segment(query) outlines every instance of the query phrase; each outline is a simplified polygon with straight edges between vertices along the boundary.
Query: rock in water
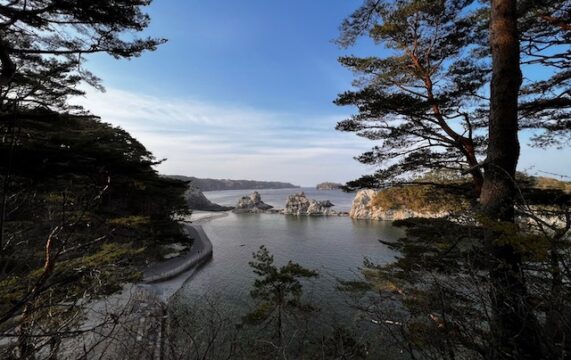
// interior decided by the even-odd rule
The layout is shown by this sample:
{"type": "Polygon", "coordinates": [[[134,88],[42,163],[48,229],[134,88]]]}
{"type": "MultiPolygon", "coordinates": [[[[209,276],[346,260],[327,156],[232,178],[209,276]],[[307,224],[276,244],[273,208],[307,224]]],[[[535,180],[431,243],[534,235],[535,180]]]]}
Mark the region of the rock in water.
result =
{"type": "Polygon", "coordinates": [[[273,208],[271,205],[266,204],[261,200],[261,196],[258,192],[254,192],[248,196],[242,197],[238,202],[238,203],[234,209],[234,212],[239,213],[257,213],[266,211],[273,208]]]}
{"type": "Polygon", "coordinates": [[[330,208],[334,206],[329,200],[319,201],[307,198],[303,192],[301,193],[297,193],[289,196],[283,213],[287,215],[333,215],[336,213],[330,208]]]}
{"type": "Polygon", "coordinates": [[[223,206],[213,203],[205,197],[201,190],[191,185],[185,194],[185,198],[190,209],[194,210],[211,211],[224,211],[231,210],[232,207],[223,206]]]}

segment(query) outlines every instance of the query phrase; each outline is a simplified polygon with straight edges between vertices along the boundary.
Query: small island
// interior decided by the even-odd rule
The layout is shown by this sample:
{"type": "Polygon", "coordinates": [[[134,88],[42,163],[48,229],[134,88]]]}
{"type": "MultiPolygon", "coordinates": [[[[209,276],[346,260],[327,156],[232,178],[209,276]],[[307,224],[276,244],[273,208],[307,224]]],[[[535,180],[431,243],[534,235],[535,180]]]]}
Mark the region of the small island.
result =
{"type": "Polygon", "coordinates": [[[328,182],[324,182],[317,185],[316,184],[316,189],[319,190],[333,190],[340,189],[343,185],[339,183],[328,182]]]}

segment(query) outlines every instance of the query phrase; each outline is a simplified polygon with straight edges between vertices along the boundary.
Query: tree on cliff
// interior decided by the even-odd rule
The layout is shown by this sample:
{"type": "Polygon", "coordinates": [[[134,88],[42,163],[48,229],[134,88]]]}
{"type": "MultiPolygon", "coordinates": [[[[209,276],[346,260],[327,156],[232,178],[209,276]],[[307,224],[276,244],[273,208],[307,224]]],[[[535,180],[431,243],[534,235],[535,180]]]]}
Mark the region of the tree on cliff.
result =
{"type": "MultiPolygon", "coordinates": [[[[376,165],[381,168],[374,174],[349,183],[349,187],[380,187],[384,182],[409,173],[421,173],[433,169],[449,169],[472,176],[476,196],[480,193],[484,181],[482,171],[477,165],[483,156],[487,142],[486,130],[490,104],[488,86],[490,81],[489,10],[473,0],[453,1],[397,1],[368,0],[343,23],[339,44],[345,48],[353,44],[365,33],[383,47],[384,57],[363,57],[348,56],[340,58],[340,62],[358,75],[354,84],[356,89],[340,94],[336,101],[337,105],[356,106],[359,113],[337,124],[337,130],[354,132],[378,143],[372,150],[359,156],[358,160],[368,165],[376,165]]],[[[518,19],[525,30],[519,33],[522,43],[522,62],[531,75],[522,88],[519,106],[521,110],[521,128],[535,130],[537,145],[564,144],[568,138],[571,97],[569,90],[569,30],[566,18],[570,7],[568,1],[552,1],[545,2],[523,1],[518,19]],[[549,74],[538,78],[536,74],[549,74]]]]}
{"type": "MultiPolygon", "coordinates": [[[[484,60],[491,57],[491,66],[481,68],[492,89],[473,111],[489,129],[482,144],[487,146],[486,157],[469,170],[484,170],[479,214],[453,220],[411,220],[400,223],[408,227],[408,236],[390,245],[404,253],[395,263],[385,266],[366,263],[365,276],[378,287],[382,310],[377,312],[379,323],[391,318],[389,332],[405,342],[400,345],[425,358],[446,358],[469,357],[491,359],[539,359],[566,358],[569,350],[569,273],[565,270],[569,257],[569,232],[571,228],[570,197],[568,193],[560,193],[543,214],[559,219],[547,221],[536,215],[515,180],[520,148],[517,132],[522,128],[541,129],[541,134],[534,139],[537,145],[564,144],[569,135],[569,47],[569,2],[555,1],[539,2],[521,1],[519,9],[516,0],[492,0],[489,7],[466,7],[462,13],[472,13],[475,48],[474,56],[484,60]],[[554,72],[540,80],[532,79],[522,83],[521,63],[536,70],[540,66],[554,68],[554,72]],[[404,307],[387,311],[387,300],[397,298],[404,307]],[[515,224],[516,204],[526,211],[517,213],[525,220],[515,224]],[[394,330],[395,318],[399,315],[399,330],[394,330]]],[[[366,1],[364,7],[354,14],[367,21],[376,16],[383,18],[387,6],[393,11],[390,19],[401,17],[404,24],[415,24],[427,6],[437,4],[454,9],[462,2],[396,1],[393,8],[381,1],[366,1]]],[[[404,150],[412,146],[381,133],[386,149],[377,158],[381,160],[397,160],[394,155],[387,155],[393,141],[404,150]]],[[[403,170],[416,170],[409,158],[387,169],[397,175],[403,170]]],[[[381,100],[373,96],[358,108],[362,114],[379,101],[385,101],[382,94],[381,100]]],[[[414,161],[431,166],[432,159],[418,156],[414,161]]],[[[349,21],[357,34],[364,29],[362,23],[349,21]]],[[[372,182],[382,181],[388,172],[380,171],[372,182]]],[[[377,76],[367,84],[375,87],[377,76]]],[[[393,136],[402,140],[401,133],[395,132],[393,136]]],[[[366,132],[368,124],[357,130],[366,132]]],[[[467,74],[459,79],[470,79],[467,74]]]]}

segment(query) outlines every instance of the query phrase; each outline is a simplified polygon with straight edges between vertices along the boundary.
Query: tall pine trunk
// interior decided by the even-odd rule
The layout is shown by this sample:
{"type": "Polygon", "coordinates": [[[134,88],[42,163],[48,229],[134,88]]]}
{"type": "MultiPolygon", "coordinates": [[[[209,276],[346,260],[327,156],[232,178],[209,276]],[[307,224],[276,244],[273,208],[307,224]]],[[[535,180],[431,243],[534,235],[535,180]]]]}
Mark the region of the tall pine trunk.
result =
{"type": "Polygon", "coordinates": [[[490,40],[492,55],[492,74],[489,131],[489,146],[487,152],[485,178],[480,199],[483,215],[491,225],[486,238],[491,254],[490,278],[492,287],[492,303],[494,319],[493,330],[496,336],[496,353],[491,355],[494,358],[543,359],[548,358],[541,340],[538,322],[529,303],[528,292],[522,270],[522,260],[520,252],[511,244],[498,241],[498,228],[492,224],[514,223],[515,174],[520,151],[518,136],[518,95],[522,80],[520,68],[520,52],[517,25],[517,0],[491,0],[490,40]]]}

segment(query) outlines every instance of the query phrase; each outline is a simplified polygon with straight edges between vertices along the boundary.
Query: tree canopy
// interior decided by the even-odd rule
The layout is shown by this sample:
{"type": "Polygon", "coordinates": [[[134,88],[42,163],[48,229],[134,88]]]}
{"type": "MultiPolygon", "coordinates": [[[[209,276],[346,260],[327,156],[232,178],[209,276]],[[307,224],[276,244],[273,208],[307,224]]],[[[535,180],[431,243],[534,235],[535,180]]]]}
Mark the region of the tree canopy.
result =
{"type": "Polygon", "coordinates": [[[151,0],[102,0],[92,1],[70,0],[27,0],[23,1],[0,1],[0,60],[2,67],[0,74],[0,109],[3,117],[16,106],[40,107],[56,110],[78,110],[67,103],[68,96],[84,94],[77,86],[82,81],[101,89],[100,80],[85,67],[86,55],[98,53],[105,53],[117,58],[129,58],[137,56],[148,50],[153,50],[166,40],[151,38],[139,38],[136,34],[142,32],[149,24],[150,18],[142,9],[150,4],[151,0]]]}
{"type": "MultiPolygon", "coordinates": [[[[369,175],[348,184],[350,188],[369,187],[382,187],[384,182],[393,181],[395,177],[437,169],[446,169],[472,175],[476,195],[479,195],[483,181],[482,169],[478,165],[482,159],[488,140],[486,130],[489,114],[489,88],[491,69],[489,38],[489,8],[473,0],[427,1],[397,1],[367,0],[342,24],[339,45],[349,47],[365,34],[382,47],[383,57],[364,57],[348,56],[340,58],[340,62],[356,74],[355,89],[341,93],[335,102],[339,105],[356,107],[359,113],[337,124],[337,130],[354,132],[377,143],[375,147],[357,158],[360,162],[380,167],[374,175],[369,175]]],[[[521,29],[521,60],[525,78],[520,97],[520,129],[534,130],[536,144],[542,146],[565,143],[568,139],[570,94],[568,81],[569,29],[564,20],[569,12],[569,1],[527,2],[520,5],[518,21],[521,29]]]]}
{"type": "MultiPolygon", "coordinates": [[[[29,358],[49,347],[49,351],[56,352],[63,338],[79,334],[76,328],[82,304],[100,295],[116,291],[123,282],[139,279],[141,265],[150,259],[159,258],[161,242],[188,241],[175,217],[188,211],[183,195],[187,187],[187,182],[161,177],[153,167],[159,163],[144,146],[124,130],[102,122],[86,110],[69,102],[70,97],[84,94],[82,82],[103,91],[99,78],[84,66],[90,54],[102,53],[118,58],[128,59],[155,49],[166,40],[139,36],[149,26],[150,18],[143,10],[151,3],[147,0],[15,0],[0,2],[0,172],[2,180],[0,198],[0,332],[17,337],[18,358],[29,358]]],[[[13,342],[2,348],[2,357],[12,357],[13,342]]]]}

